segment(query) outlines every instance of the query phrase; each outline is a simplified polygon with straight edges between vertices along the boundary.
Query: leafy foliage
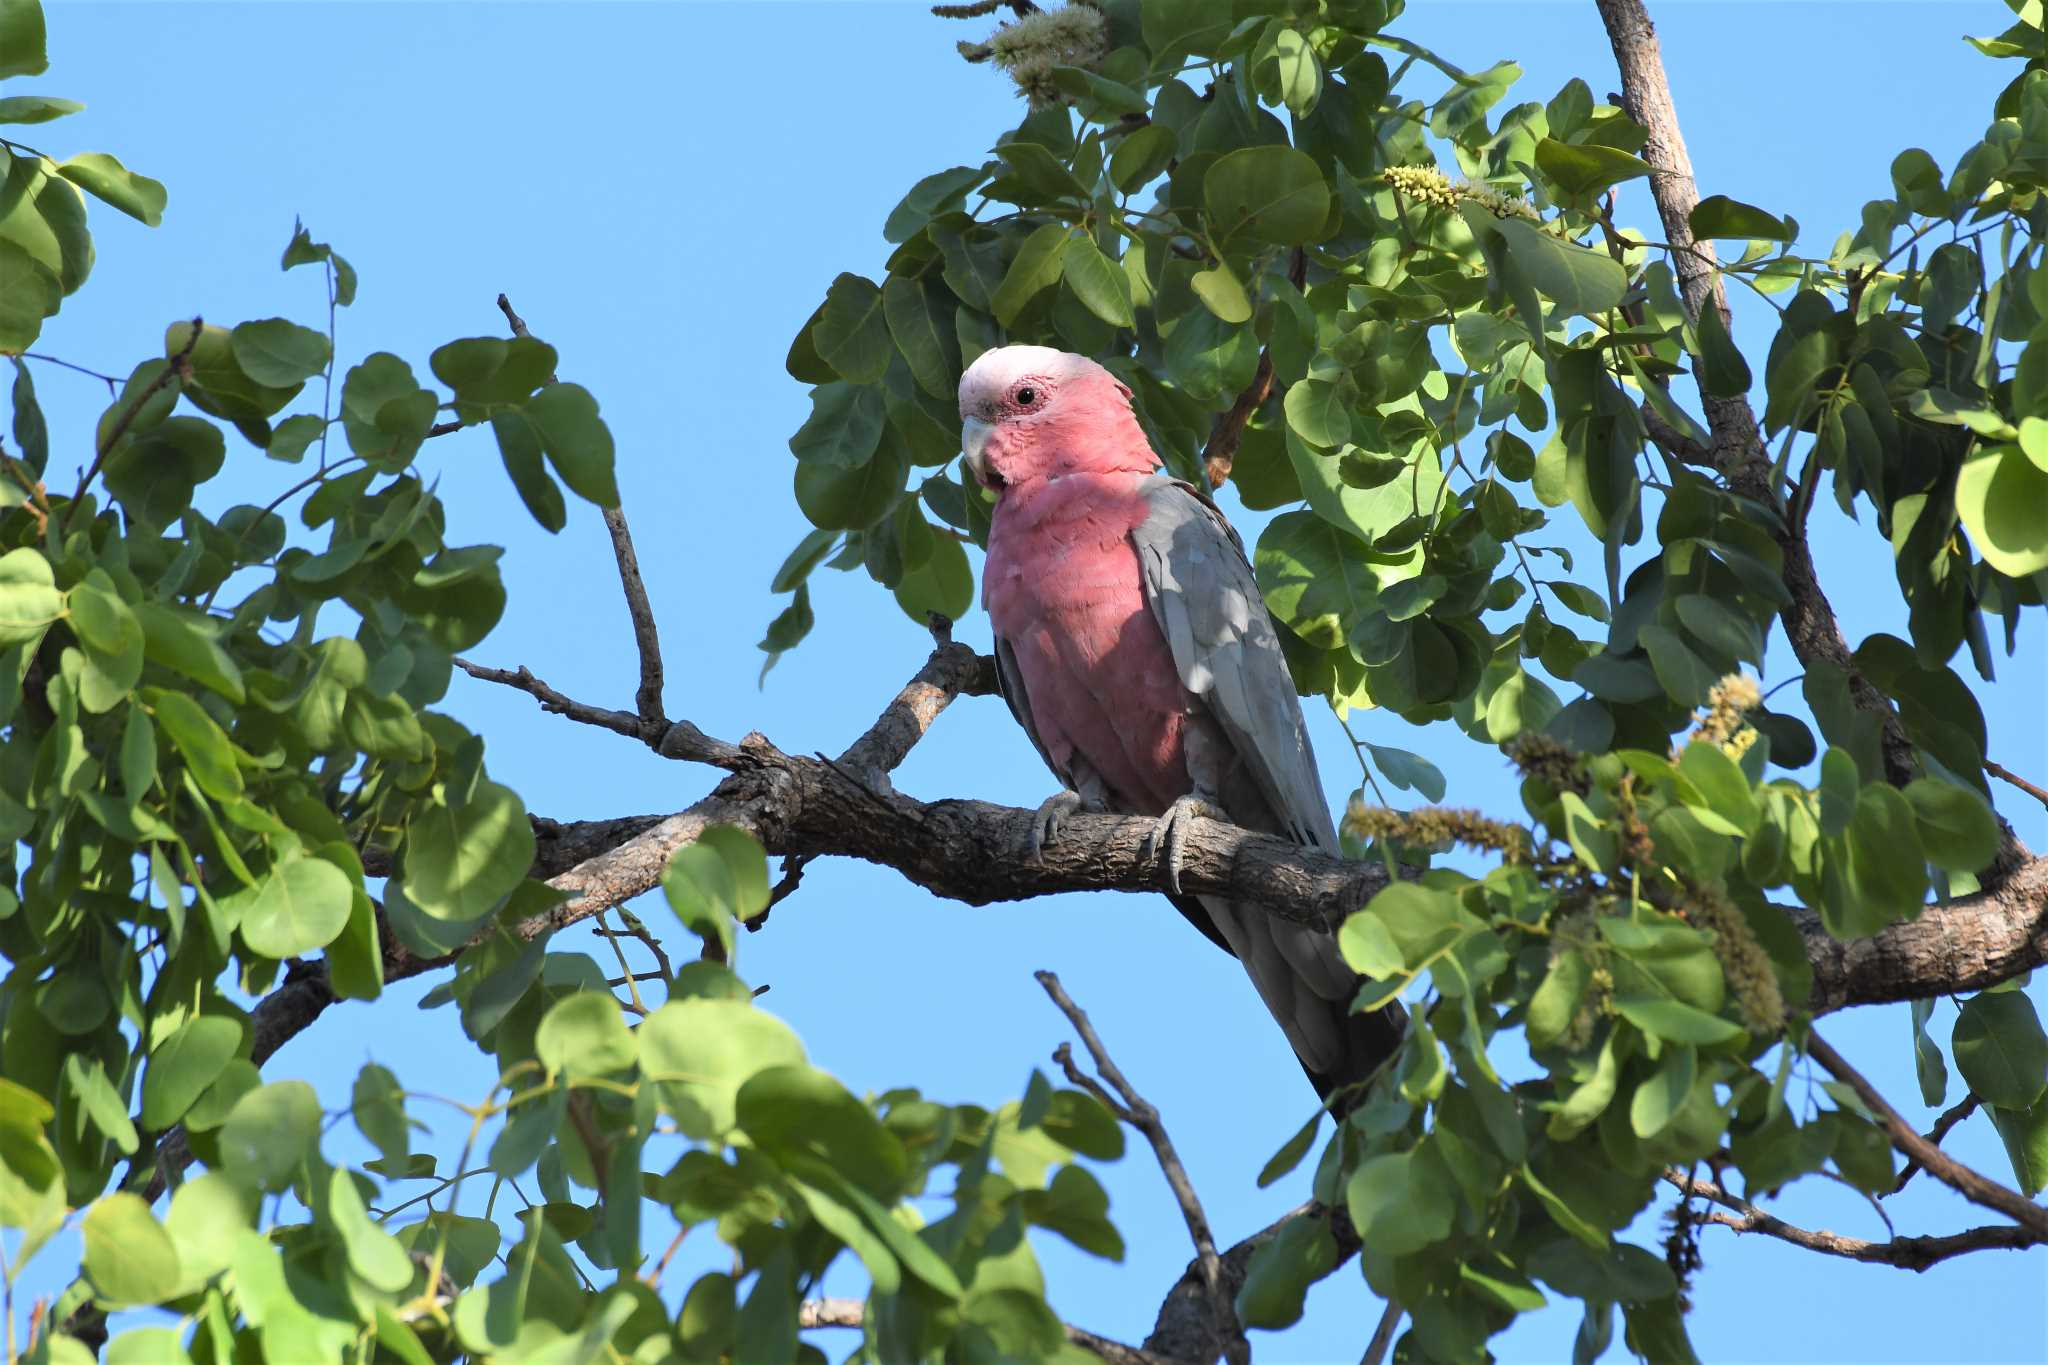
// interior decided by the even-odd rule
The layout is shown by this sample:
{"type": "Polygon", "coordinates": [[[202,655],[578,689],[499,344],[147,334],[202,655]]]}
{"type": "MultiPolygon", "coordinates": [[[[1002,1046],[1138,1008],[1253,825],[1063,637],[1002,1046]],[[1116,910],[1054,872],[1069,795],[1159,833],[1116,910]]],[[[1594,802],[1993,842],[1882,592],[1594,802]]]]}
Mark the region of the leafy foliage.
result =
{"type": "MultiPolygon", "coordinates": [[[[1874,1194],[1896,1181],[1889,1142],[1853,1091],[1789,1089],[1811,977],[1787,897],[1839,939],[1867,936],[1972,888],[2002,843],[1985,784],[1985,724],[1953,657],[1991,676],[1987,615],[2012,634],[2048,578],[2048,397],[2038,256],[2048,147],[2048,54],[2034,6],[1986,51],[2026,62],[1950,175],[1917,150],[1825,257],[1795,254],[1796,223],[1718,195],[1698,206],[1695,233],[1747,242],[1724,276],[1783,303],[1766,360],[1752,368],[1713,309],[1690,321],[1668,264],[1610,214],[1608,188],[1646,175],[1642,129],[1575,80],[1547,102],[1502,106],[1520,69],[1465,72],[1387,32],[1394,0],[1299,4],[1105,0],[1101,55],[1036,73],[1031,109],[983,163],[926,176],[887,218],[885,276],[839,275],[787,354],[814,412],[792,439],[795,501],[814,525],[773,581],[791,599],[762,642],[771,662],[809,631],[811,573],[862,568],[914,618],[967,611],[991,503],[955,466],[959,370],[1000,341],[1045,341],[1105,358],[1174,470],[1196,479],[1212,427],[1267,363],[1276,382],[1243,431],[1229,475],[1245,507],[1274,510],[1254,563],[1305,694],[1457,727],[1518,765],[1525,820],[1352,803],[1346,849],[1414,869],[1341,926],[1365,1009],[1420,1002],[1404,1046],[1315,1156],[1314,1191],[1363,1234],[1366,1281],[1407,1308],[1412,1359],[1465,1359],[1552,1294],[1582,1303],[1586,1357],[1606,1348],[1617,1306],[1637,1356],[1686,1360],[1682,1282],[1662,1256],[1619,1240],[1666,1169],[1722,1152],[1753,1194],[1823,1170],[1874,1194]],[[1856,649],[1855,674],[1895,702],[1919,776],[1892,787],[1878,733],[1841,667],[1811,663],[1803,691],[1822,734],[1765,707],[1747,678],[1787,597],[1780,537],[1801,524],[1824,479],[1893,545],[1907,624],[1856,649]],[[1764,383],[1773,478],[1745,492],[1649,439],[1652,421],[1705,444],[1668,384],[1689,368],[1716,397],[1764,383]],[[1604,547],[1600,586],[1575,581],[1569,551],[1533,540],[1556,514],[1578,518],[1604,547]],[[1430,864],[1454,844],[1498,859],[1481,875],[1430,864]],[[1534,1066],[1504,1078],[1495,1044],[1519,1032],[1534,1066]]],[[[485,638],[507,605],[496,545],[448,545],[444,502],[416,465],[425,443],[488,428],[514,489],[541,527],[618,497],[601,404],[532,336],[457,338],[414,363],[380,350],[343,367],[330,330],[282,318],[169,322],[162,350],[118,383],[73,492],[45,485],[53,448],[23,353],[92,268],[87,197],[154,225],[166,193],[103,152],[58,160],[0,137],[0,350],[14,356],[11,440],[0,454],[0,956],[0,1226],[19,1231],[10,1279],[74,1221],[84,1250],[51,1323],[142,1306],[170,1312],[113,1338],[109,1360],[803,1360],[798,1302],[844,1256],[867,1275],[866,1358],[1075,1360],[1026,1231],[1117,1260],[1125,1245],[1088,1164],[1122,1155],[1122,1131],[1094,1098],[1033,1076],[1022,1100],[993,1107],[848,1092],[726,964],[770,893],[761,847],[739,829],[713,828],[669,864],[665,897],[705,958],[649,977],[552,947],[528,812],[444,702],[455,654],[485,638]],[[335,1115],[303,1080],[263,1078],[261,1041],[245,1008],[318,953],[338,995],[376,999],[390,954],[456,960],[430,997],[499,1068],[453,1167],[412,1146],[423,1096],[371,1063],[335,1115]],[[730,1247],[732,1262],[663,1299],[647,1206],[730,1247]],[[273,500],[214,510],[207,485],[253,449],[281,465],[273,500]],[[178,1127],[200,1167],[151,1207],[159,1140],[178,1127]],[[454,1210],[465,1183],[520,1193],[516,1229],[454,1210]],[[380,1155],[356,1168],[326,1155],[342,1118],[380,1155]]],[[[2048,1183],[2048,1043],[2025,995],[1998,987],[1962,1002],[1950,1042],[1961,1082],[1988,1107],[2028,1194],[2048,1183]]],[[[1327,1223],[1301,1219],[1258,1251],[1237,1306],[1249,1326],[1283,1328],[1340,1260],[1327,1223]]],[[[0,79],[46,69],[40,5],[0,0],[0,79]]],[[[329,315],[356,297],[355,269],[300,226],[280,266],[314,268],[329,315]]],[[[1398,747],[1360,745],[1368,775],[1439,802],[1443,774],[1398,747]]],[[[1948,1070],[1917,1005],[1912,1033],[1924,1100],[1945,1098],[1948,1070]]],[[[28,93],[0,98],[0,124],[48,124],[79,106],[28,93]]],[[[1268,1184],[1315,1154],[1320,1114],[1265,1165],[1268,1184]]],[[[30,1358],[84,1360],[79,1340],[51,1327],[30,1358]]]]}

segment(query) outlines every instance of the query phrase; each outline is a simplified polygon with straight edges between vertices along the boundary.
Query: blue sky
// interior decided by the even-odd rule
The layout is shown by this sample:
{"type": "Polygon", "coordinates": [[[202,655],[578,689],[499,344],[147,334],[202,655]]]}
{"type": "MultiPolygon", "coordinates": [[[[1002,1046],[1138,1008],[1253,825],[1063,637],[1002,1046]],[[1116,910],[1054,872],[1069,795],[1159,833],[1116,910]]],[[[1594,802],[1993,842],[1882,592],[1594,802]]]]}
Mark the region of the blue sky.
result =
{"type": "MultiPolygon", "coordinates": [[[[281,314],[316,324],[322,299],[314,272],[275,269],[296,214],[359,267],[362,295],[340,318],[343,361],[388,348],[419,368],[443,340],[500,331],[499,290],[561,351],[561,374],[596,393],[618,442],[620,482],[665,638],[669,711],[730,739],[758,727],[789,752],[838,751],[924,658],[929,642],[864,575],[816,580],[817,631],[756,690],[770,574],[806,528],[791,499],[787,439],[809,407],[781,364],[790,337],[839,270],[881,274],[883,215],[919,175],[979,158],[1019,111],[1004,83],[951,51],[987,24],[943,24],[914,4],[157,3],[51,5],[52,72],[28,87],[87,101],[85,114],[34,132],[54,154],[105,148],[170,187],[160,230],[96,211],[96,275],[48,327],[38,350],[118,372],[158,350],[165,323],[197,313],[222,324],[281,314]]],[[[821,1063],[859,1091],[915,1082],[936,1098],[994,1103],[1015,1095],[1066,1031],[1030,975],[1056,969],[1135,1082],[1165,1113],[1221,1237],[1235,1241],[1306,1196],[1302,1178],[1259,1192],[1252,1176],[1311,1108],[1312,1096],[1241,973],[1156,897],[1072,896],[977,909],[936,901],[882,868],[821,862],[740,960],[821,1063]]],[[[2010,73],[1960,42],[2009,22],[1996,3],[1653,4],[1701,187],[1794,214],[1817,252],[1889,186],[1890,159],[1915,144],[1951,166],[2010,73]]],[[[1708,1361],[2038,1360],[2048,1336],[2043,1253],[1981,1255],[1915,1276],[1709,1231],[1691,1331],[1708,1361]]],[[[540,533],[512,495],[487,437],[468,433],[433,445],[453,542],[503,542],[511,608],[473,658],[534,671],[579,699],[630,706],[632,645],[599,518],[580,506],[561,536],[540,533]]],[[[540,812],[563,819],[682,808],[711,781],[616,738],[541,715],[524,697],[465,683],[448,704],[489,739],[490,765],[540,812]]],[[[1131,1249],[1120,1266],[1042,1243],[1054,1304],[1073,1322],[1134,1342],[1190,1253],[1164,1184],[1141,1150],[1103,1174],[1131,1249]]],[[[342,1005],[270,1064],[340,1100],[360,1063],[378,1058],[419,1088],[480,1099],[491,1080],[449,1014],[412,1011],[428,982],[409,982],[375,1006],[342,1005]]],[[[1546,99],[1575,74],[1601,93],[1618,84],[1592,3],[1424,3],[1396,28],[1471,70],[1511,57],[1528,72],[1510,99],[1546,99]]],[[[1035,805],[1052,783],[999,701],[957,704],[896,775],[903,791],[1035,805]]],[[[1821,502],[1815,552],[1850,640],[1901,625],[1886,546],[1821,502]]],[[[2036,619],[1983,697],[1995,759],[2040,781],[2048,776],[2042,636],[2036,619]]],[[[1379,1311],[1349,1266],[1312,1293],[1305,1325],[1258,1348],[1261,1361],[1355,1360],[1379,1311]]],[[[1452,801],[1514,814],[1514,784],[1498,758],[1455,732],[1367,714],[1364,736],[1424,752],[1450,775],[1452,801]]],[[[1823,1032],[1911,1116],[1921,1119],[1903,1008],[1831,1018],[1823,1032]]],[[[37,374],[64,472],[105,395],[92,381],[46,367],[37,374]]],[[[1869,1205],[1837,1186],[1815,1186],[1777,1207],[1790,1221],[1882,1237],[1869,1205]]],[[[1506,1361],[1567,1358],[1578,1314],[1564,1307],[1524,1321],[1495,1345],[1506,1361]]],[[[1923,1179],[1889,1206],[1902,1231],[1948,1231],[1979,1221],[1959,1199],[1923,1179]]],[[[223,502],[281,489],[285,471],[232,439],[223,502]]],[[[1333,805],[1357,782],[1341,731],[1320,712],[1310,720],[1333,805]]],[[[1950,1139],[1963,1159],[2002,1176],[2003,1150],[1981,1118],[1950,1139]]],[[[2048,818],[2016,797],[2003,804],[2034,847],[2048,841],[2048,818]]],[[[1769,310],[1739,301],[1738,335],[1761,351],[1769,310]]],[[[1621,218],[1661,233],[1640,185],[1624,190],[1621,218]]],[[[957,633],[986,648],[987,621],[977,609],[957,633]]],[[[1767,683],[1795,671],[1775,655],[1767,683]]]]}

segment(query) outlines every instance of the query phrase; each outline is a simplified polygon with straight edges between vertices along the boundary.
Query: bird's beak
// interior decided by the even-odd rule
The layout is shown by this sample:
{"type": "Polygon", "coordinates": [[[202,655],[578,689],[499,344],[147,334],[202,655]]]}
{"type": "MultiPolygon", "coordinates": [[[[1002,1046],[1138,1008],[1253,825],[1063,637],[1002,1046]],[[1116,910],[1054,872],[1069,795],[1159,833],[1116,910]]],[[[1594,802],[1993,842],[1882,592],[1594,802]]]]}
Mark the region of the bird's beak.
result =
{"type": "Polygon", "coordinates": [[[964,417],[962,423],[962,448],[966,465],[976,482],[984,485],[988,485],[988,471],[984,456],[984,449],[993,431],[992,424],[973,417],[964,417]]]}

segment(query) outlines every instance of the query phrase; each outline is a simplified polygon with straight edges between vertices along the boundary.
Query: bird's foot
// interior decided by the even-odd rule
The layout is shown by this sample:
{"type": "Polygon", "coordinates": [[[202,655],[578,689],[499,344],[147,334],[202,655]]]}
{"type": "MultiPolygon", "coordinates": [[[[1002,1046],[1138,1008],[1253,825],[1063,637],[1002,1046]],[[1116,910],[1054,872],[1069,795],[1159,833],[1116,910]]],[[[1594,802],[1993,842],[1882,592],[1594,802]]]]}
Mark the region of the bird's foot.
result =
{"type": "Polygon", "coordinates": [[[1145,841],[1144,854],[1160,858],[1162,878],[1167,888],[1175,895],[1181,894],[1180,876],[1185,841],[1191,821],[1197,817],[1219,819],[1223,818],[1214,796],[1198,790],[1176,799],[1158,819],[1145,841]]]}
{"type": "Polygon", "coordinates": [[[1031,839],[1031,856],[1034,861],[1042,860],[1045,845],[1054,842],[1061,836],[1068,818],[1081,810],[1102,810],[1100,803],[1091,801],[1074,790],[1064,789],[1040,803],[1033,821],[1031,839]]]}

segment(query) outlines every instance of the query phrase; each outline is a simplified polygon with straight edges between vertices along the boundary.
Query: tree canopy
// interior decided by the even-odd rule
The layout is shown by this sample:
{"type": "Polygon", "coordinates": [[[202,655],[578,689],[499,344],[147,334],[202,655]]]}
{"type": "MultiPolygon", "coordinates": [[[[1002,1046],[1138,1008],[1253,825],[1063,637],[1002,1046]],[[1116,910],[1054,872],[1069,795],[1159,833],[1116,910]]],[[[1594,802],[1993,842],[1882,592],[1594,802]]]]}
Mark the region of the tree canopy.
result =
{"type": "MultiPolygon", "coordinates": [[[[277,1360],[815,1360],[833,1341],[867,1359],[1241,1360],[1300,1317],[1314,1282],[1359,1273],[1388,1312],[1356,1327],[1368,1359],[1475,1360],[1523,1313],[1582,1314],[1576,1355],[1690,1360],[1685,1312],[1706,1226],[1904,1269],[2048,1241],[2048,1047],[2024,978],[2047,954],[2048,868],[1997,810],[2048,796],[1992,753],[1979,700],[2048,588],[2048,286],[2034,281],[2048,219],[2048,45],[2037,0],[1978,48],[2014,73],[1984,97],[1985,135],[1944,165],[1912,148],[1822,254],[1786,215],[1696,187],[1654,34],[1638,0],[1598,0],[1622,89],[1603,101],[1584,78],[1523,104],[1512,61],[1474,72],[1402,36],[1399,0],[1086,1],[940,7],[1023,104],[986,159],[919,179],[884,222],[885,269],[838,275],[787,351],[812,413],[789,438],[795,503],[813,527],[776,574],[763,673],[813,629],[815,574],[862,574],[937,638],[929,660],[836,759],[716,736],[667,712],[658,616],[626,525],[603,377],[537,337],[502,295],[503,330],[402,354],[336,344],[358,273],[302,225],[279,259],[323,291],[304,319],[171,319],[157,353],[114,375],[92,430],[51,428],[37,395],[62,305],[91,275],[100,214],[160,222],[167,190],[104,152],[57,157],[79,105],[37,93],[0,95],[0,346],[14,369],[0,485],[0,812],[10,843],[0,897],[0,1248],[9,1287],[32,1270],[63,1287],[7,1351],[33,1361],[277,1360]],[[1374,721],[1338,859],[1209,821],[1195,827],[1182,881],[1329,927],[1365,981],[1357,1008],[1413,1010],[1403,1049],[1372,1085],[1307,1119],[1257,1179],[1311,1170],[1314,1201],[1252,1238],[1210,1228],[1162,1118],[1054,976],[1040,977],[1083,1049],[965,1104],[912,1087],[855,1095],[737,971],[740,948],[819,856],[857,856],[962,902],[1158,885],[1144,819],[1091,815],[1033,860],[1027,810],[899,793],[888,778],[955,698],[991,692],[990,666],[945,625],[969,613],[992,500],[961,473],[954,384],[980,350],[1014,340],[1085,352],[1118,373],[1167,466],[1233,510],[1272,514],[1248,550],[1304,697],[1374,721]],[[463,543],[421,453],[445,439],[492,450],[535,525],[601,516],[635,632],[634,707],[611,710],[469,657],[509,609],[498,544],[463,543]],[[492,772],[481,727],[454,714],[460,673],[725,777],[683,812],[562,822],[492,772]],[[1066,1320],[1034,1248],[1053,1236],[1097,1258],[1125,1253],[1098,1170],[1151,1152],[1175,1186],[1195,1256],[1142,1345],[1066,1320]],[[421,974],[498,1079],[487,1095],[443,1097],[409,1085],[402,1056],[362,1066],[340,1111],[270,1058],[316,1020],[421,974]],[[1871,1241],[1780,1222],[1759,1201],[1820,1178],[1882,1200],[1913,1179],[1952,1187],[1975,1218],[1871,1241]],[[1893,552],[1892,617],[1858,641],[1844,633],[1807,531],[1824,497],[1893,552]],[[1952,1105],[1928,1136],[1823,1038],[1825,1014],[1902,1005],[1924,1106],[1952,1105]],[[1455,731],[1513,766],[1521,808],[1452,793],[1379,716],[1455,731]],[[2000,1134],[2008,1168],[1974,1170],[1939,1145],[1973,1114],[2000,1134]],[[1775,331],[1747,355],[1732,337],[1730,289],[1767,303],[1775,331]],[[276,460],[265,503],[217,498],[227,465],[276,460]],[[718,1267],[663,1279],[685,1237],[722,1244],[718,1267]],[[419,1150],[424,1110],[467,1124],[460,1150],[419,1150]],[[1638,1215],[1675,1194],[1670,1226],[1646,1242],[1638,1215]],[[1769,650],[1797,680],[1759,685],[1769,650]],[[1621,187],[1656,223],[1619,219],[1621,187]],[[336,1156],[348,1127],[376,1157],[336,1156]]],[[[0,0],[0,80],[42,77],[49,59],[37,0],[0,0]]]]}

